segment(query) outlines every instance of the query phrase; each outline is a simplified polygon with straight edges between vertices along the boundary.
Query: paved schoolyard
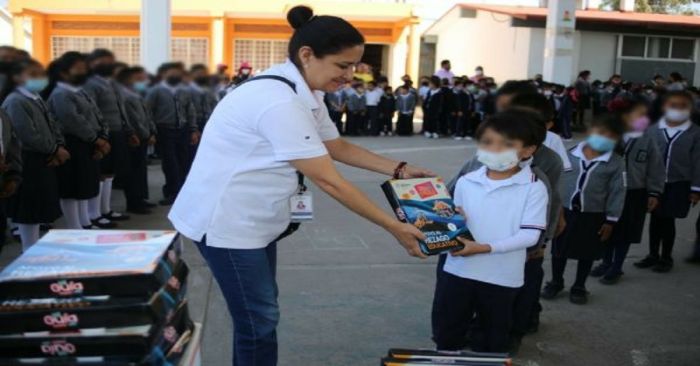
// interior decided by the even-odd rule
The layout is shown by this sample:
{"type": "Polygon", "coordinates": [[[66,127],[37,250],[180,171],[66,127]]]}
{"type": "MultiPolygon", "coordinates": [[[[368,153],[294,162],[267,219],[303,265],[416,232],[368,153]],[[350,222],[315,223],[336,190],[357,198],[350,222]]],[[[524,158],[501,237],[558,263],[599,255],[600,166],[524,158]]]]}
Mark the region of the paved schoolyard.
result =
{"type": "MultiPolygon", "coordinates": [[[[435,259],[421,261],[408,257],[389,234],[359,218],[315,188],[316,220],[279,245],[279,278],[282,319],[279,329],[280,365],[320,365],[375,366],[389,347],[430,347],[430,311],[434,281],[435,259]]],[[[588,306],[571,305],[565,296],[554,302],[545,302],[540,332],[525,339],[515,364],[550,366],[630,365],[635,366],[696,366],[700,357],[700,267],[685,264],[681,260],[690,250],[694,236],[694,220],[698,214],[697,209],[691,213],[691,218],[680,223],[676,253],[677,265],[671,273],[662,275],[633,268],[630,263],[645,255],[645,245],[632,247],[623,281],[615,287],[607,287],[590,280],[588,287],[592,294],[588,306]]],[[[194,319],[204,322],[203,366],[231,365],[231,325],[221,294],[195,248],[188,244],[186,258],[193,270],[189,284],[189,297],[194,319]]],[[[428,167],[449,178],[464,159],[474,153],[473,142],[394,137],[390,138],[357,138],[352,141],[395,158],[428,167]]],[[[379,185],[386,177],[348,167],[340,167],[342,173],[383,207],[388,208],[379,185]]],[[[159,208],[155,214],[145,217],[134,217],[125,228],[161,229],[170,227],[165,217],[166,209],[159,208]]],[[[162,177],[158,166],[150,166],[152,195],[157,199],[162,177]]],[[[18,243],[5,248],[0,258],[0,265],[4,265],[19,249],[18,243]]],[[[571,280],[574,270],[572,265],[566,277],[571,280]]]]}

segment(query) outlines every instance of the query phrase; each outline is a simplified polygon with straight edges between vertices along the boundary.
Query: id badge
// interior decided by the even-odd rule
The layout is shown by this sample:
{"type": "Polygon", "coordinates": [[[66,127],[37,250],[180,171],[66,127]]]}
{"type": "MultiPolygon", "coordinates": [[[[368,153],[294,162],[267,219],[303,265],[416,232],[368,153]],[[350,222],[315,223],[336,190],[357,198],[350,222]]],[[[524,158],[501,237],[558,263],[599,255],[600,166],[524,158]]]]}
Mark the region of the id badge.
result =
{"type": "Polygon", "coordinates": [[[310,222],[313,218],[313,201],[311,192],[306,191],[293,195],[290,200],[291,221],[296,223],[305,222],[310,222]]]}

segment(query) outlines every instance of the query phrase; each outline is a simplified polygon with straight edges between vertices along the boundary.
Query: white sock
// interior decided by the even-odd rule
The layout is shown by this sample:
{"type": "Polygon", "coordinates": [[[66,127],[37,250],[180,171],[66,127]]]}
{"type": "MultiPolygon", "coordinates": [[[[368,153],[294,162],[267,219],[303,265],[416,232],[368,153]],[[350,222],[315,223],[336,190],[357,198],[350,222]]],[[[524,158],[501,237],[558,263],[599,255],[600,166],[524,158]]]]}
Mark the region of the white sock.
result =
{"type": "Polygon", "coordinates": [[[66,224],[67,228],[72,229],[82,229],[82,224],[81,226],[78,210],[78,201],[74,199],[60,199],[60,204],[66,224]]]}
{"type": "Polygon", "coordinates": [[[78,208],[79,220],[82,227],[86,227],[91,225],[91,224],[88,207],[89,205],[89,200],[78,200],[78,208]]]}
{"type": "Polygon", "coordinates": [[[15,224],[17,225],[22,244],[23,251],[26,251],[28,249],[39,240],[40,230],[40,224],[15,224]]]}
{"type": "MultiPolygon", "coordinates": [[[[101,194],[98,194],[98,195],[88,200],[88,209],[89,219],[91,220],[95,220],[101,217],[100,207],[101,201],[101,194]]],[[[100,190],[101,192],[102,182],[100,182],[100,190]]]]}
{"type": "Polygon", "coordinates": [[[112,187],[113,177],[109,177],[104,180],[102,184],[101,197],[101,214],[105,215],[111,213],[111,201],[112,187]]]}

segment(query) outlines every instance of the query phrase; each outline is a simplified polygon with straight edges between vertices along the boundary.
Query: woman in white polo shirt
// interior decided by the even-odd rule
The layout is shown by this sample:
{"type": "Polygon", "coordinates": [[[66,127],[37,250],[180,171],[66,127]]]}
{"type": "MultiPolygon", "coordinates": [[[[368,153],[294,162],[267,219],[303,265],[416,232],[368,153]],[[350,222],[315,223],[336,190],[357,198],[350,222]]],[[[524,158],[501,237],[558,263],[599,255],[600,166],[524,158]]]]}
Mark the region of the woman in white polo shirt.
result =
{"type": "Polygon", "coordinates": [[[236,88],[220,102],[210,117],[189,175],[168,216],[176,229],[196,242],[221,287],[234,322],[234,365],[275,365],[277,360],[276,327],[279,317],[275,276],[277,239],[290,223],[289,199],[295,194],[298,184],[296,171],[300,171],[324,191],[353,211],[390,232],[412,256],[422,257],[417,241],[423,235],[411,225],[401,223],[378,207],[336,171],[333,160],[357,167],[390,175],[396,172],[407,178],[431,175],[431,172],[382,157],[341,139],[323,101],[323,92],[335,91],[351,79],[354,67],[361,59],[364,49],[364,37],[344,19],[331,16],[314,16],[310,8],[301,6],[291,9],[287,17],[295,31],[289,43],[289,60],[264,72],[265,78],[254,78],[236,88]]]}

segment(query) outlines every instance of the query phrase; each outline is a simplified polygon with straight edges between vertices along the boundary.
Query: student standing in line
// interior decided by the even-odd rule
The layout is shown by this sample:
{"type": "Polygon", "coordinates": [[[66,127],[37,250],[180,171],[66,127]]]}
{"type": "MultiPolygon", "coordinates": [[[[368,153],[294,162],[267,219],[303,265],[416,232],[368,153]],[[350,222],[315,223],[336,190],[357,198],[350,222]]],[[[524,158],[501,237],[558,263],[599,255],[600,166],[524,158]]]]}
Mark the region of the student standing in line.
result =
{"type": "Polygon", "coordinates": [[[441,79],[441,85],[440,89],[443,100],[443,107],[439,117],[438,128],[439,134],[442,136],[449,136],[454,133],[453,125],[455,117],[456,117],[454,93],[451,86],[451,82],[448,78],[441,79]]]}
{"type": "Polygon", "coordinates": [[[347,101],[347,119],[346,134],[352,136],[359,136],[365,133],[367,113],[366,100],[363,82],[357,82],[349,93],[347,101]]]}
{"type": "Polygon", "coordinates": [[[8,203],[8,215],[18,227],[23,249],[27,249],[39,240],[40,224],[54,221],[61,216],[56,173],[56,167],[62,165],[70,158],[70,154],[64,147],[65,143],[59,127],[51,116],[47,105],[38,93],[44,89],[48,83],[44,69],[38,61],[30,60],[14,64],[9,73],[0,99],[3,109],[7,112],[22,148],[22,159],[23,163],[22,182],[18,188],[17,193],[11,197],[8,203]]]}
{"type": "Polygon", "coordinates": [[[594,120],[590,126],[587,139],[569,151],[569,157],[572,163],[572,170],[564,173],[559,189],[563,201],[566,226],[562,234],[553,240],[552,253],[552,280],[546,284],[541,295],[544,299],[554,299],[564,288],[563,276],[568,259],[578,259],[577,278],[570,291],[570,302],[577,304],[585,304],[588,300],[588,294],[585,285],[594,261],[602,257],[605,243],[610,239],[615,224],[621,216],[624,208],[626,190],[624,176],[625,172],[624,159],[613,151],[620,140],[624,131],[616,119],[609,117],[604,119],[594,120]]]}
{"type": "Polygon", "coordinates": [[[379,135],[379,105],[382,95],[384,95],[384,90],[378,87],[376,82],[371,81],[367,83],[367,90],[365,94],[365,97],[367,113],[366,130],[368,135],[373,136],[379,135]]]}
{"type": "Polygon", "coordinates": [[[423,105],[424,116],[423,129],[424,136],[427,138],[434,138],[436,139],[440,137],[439,132],[438,134],[439,128],[440,118],[443,114],[444,104],[444,98],[440,88],[441,84],[441,80],[438,77],[434,76],[430,78],[429,85],[429,90],[427,96],[424,100],[423,105]]]}
{"type": "MultiPolygon", "coordinates": [[[[8,222],[7,215],[7,202],[8,198],[15,194],[18,188],[21,183],[22,173],[21,146],[15,134],[10,118],[4,110],[0,107],[0,251],[6,243],[6,238],[8,222]]],[[[0,99],[0,104],[2,104],[2,99],[0,99]]],[[[1,74],[3,77],[7,74],[1,74]]]]}
{"type": "Polygon", "coordinates": [[[529,165],[520,166],[519,162],[531,158],[541,140],[525,114],[513,111],[506,111],[493,116],[482,125],[477,132],[478,148],[477,157],[485,166],[460,178],[455,186],[454,201],[467,217],[467,225],[475,241],[461,239],[466,248],[448,254],[445,263],[438,270],[432,313],[433,338],[438,350],[461,350],[466,346],[465,338],[475,313],[484,336],[472,343],[472,350],[486,352],[508,352],[514,301],[519,289],[523,284],[526,248],[536,245],[547,224],[547,209],[549,200],[545,184],[538,180],[529,165]]]}
{"type": "Polygon", "coordinates": [[[393,136],[393,119],[396,112],[396,99],[390,86],[386,86],[384,89],[384,93],[381,98],[379,104],[379,132],[380,136],[393,136]]]}
{"type": "MultiPolygon", "coordinates": [[[[57,169],[60,203],[64,217],[70,229],[89,229],[94,226],[89,214],[89,200],[99,196],[100,186],[100,160],[109,153],[111,147],[109,143],[108,127],[96,105],[82,88],[88,77],[88,69],[85,57],[77,52],[67,52],[49,66],[50,86],[45,92],[49,94],[48,103],[50,112],[54,115],[64,135],[66,147],[72,158],[57,169]]],[[[102,225],[99,220],[95,220],[94,227],[114,227],[112,222],[102,225]]]]}
{"type": "Polygon", "coordinates": [[[465,89],[467,84],[462,80],[455,82],[454,90],[455,96],[455,124],[454,131],[456,140],[461,140],[467,137],[470,132],[469,129],[470,128],[469,124],[472,116],[473,106],[473,99],[468,90],[465,89]]]}
{"type": "Polygon", "coordinates": [[[414,132],[413,125],[413,118],[417,102],[417,98],[416,94],[411,93],[405,85],[398,88],[399,91],[396,100],[396,109],[398,112],[398,118],[396,126],[396,133],[400,136],[412,136],[414,132]]]}
{"type": "Polygon", "coordinates": [[[92,220],[98,220],[100,217],[110,221],[121,221],[129,219],[128,215],[117,212],[112,209],[111,204],[113,185],[115,179],[125,183],[129,179],[130,169],[128,146],[138,146],[140,142],[133,129],[126,115],[123,98],[119,91],[117,83],[113,79],[116,61],[114,55],[111,51],[104,49],[95,49],[88,57],[88,62],[93,74],[82,88],[96,104],[100,110],[101,114],[109,129],[109,142],[112,150],[101,161],[100,172],[103,178],[101,186],[99,200],[91,199],[89,203],[90,216],[92,220]]]}
{"type": "Polygon", "coordinates": [[[129,149],[132,166],[132,174],[128,183],[132,187],[127,191],[132,193],[127,198],[127,211],[137,214],[149,214],[155,205],[147,201],[148,197],[147,154],[148,146],[155,146],[157,130],[147,106],[144,98],[149,82],[146,70],[139,66],[133,66],[122,70],[117,76],[117,80],[120,84],[121,91],[125,99],[125,108],[129,119],[133,125],[141,143],[140,145],[129,149]]]}
{"type": "Polygon", "coordinates": [[[189,75],[191,80],[188,85],[191,89],[193,93],[193,102],[197,118],[197,124],[200,131],[203,131],[204,127],[217,103],[217,99],[215,94],[211,88],[211,78],[207,67],[203,64],[196,64],[191,66],[189,75]]]}
{"type": "Polygon", "coordinates": [[[599,282],[610,285],[617,283],[623,274],[622,267],[631,244],[641,242],[647,212],[654,212],[658,206],[660,197],[664,188],[664,167],[661,155],[655,142],[649,134],[644,134],[649,124],[647,101],[641,100],[627,100],[617,100],[609,107],[625,128],[622,149],[626,165],[626,172],[627,190],[624,209],[621,217],[614,230],[609,243],[605,248],[603,260],[591,273],[591,277],[601,277],[599,282]]]}
{"type": "Polygon", "coordinates": [[[163,198],[160,202],[161,205],[171,205],[182,187],[191,163],[190,148],[198,144],[200,135],[196,121],[196,114],[190,93],[183,89],[182,84],[184,72],[182,64],[173,62],[163,64],[159,67],[158,74],[162,76],[162,81],[150,89],[146,96],[146,104],[151,112],[158,131],[158,144],[162,161],[162,169],[165,176],[165,184],[163,188],[163,198]]]}
{"type": "Polygon", "coordinates": [[[671,91],[664,96],[663,107],[664,115],[655,126],[650,127],[648,133],[655,142],[661,152],[665,167],[665,185],[659,207],[652,213],[649,228],[649,256],[634,264],[639,268],[651,268],[656,272],[662,273],[670,271],[673,265],[672,252],[676,235],[675,219],[687,217],[691,204],[696,205],[700,200],[700,128],[689,120],[693,109],[693,97],[686,91],[671,91]]]}
{"type": "Polygon", "coordinates": [[[346,93],[343,88],[339,88],[339,89],[331,93],[326,93],[324,97],[329,112],[329,116],[336,126],[338,130],[341,135],[345,134],[345,131],[343,127],[342,117],[345,110],[346,102],[346,93]]]}

